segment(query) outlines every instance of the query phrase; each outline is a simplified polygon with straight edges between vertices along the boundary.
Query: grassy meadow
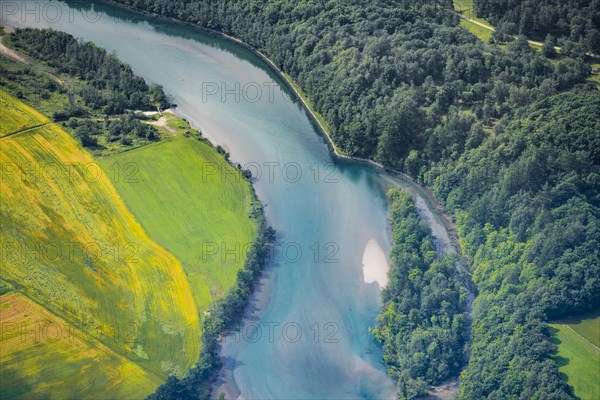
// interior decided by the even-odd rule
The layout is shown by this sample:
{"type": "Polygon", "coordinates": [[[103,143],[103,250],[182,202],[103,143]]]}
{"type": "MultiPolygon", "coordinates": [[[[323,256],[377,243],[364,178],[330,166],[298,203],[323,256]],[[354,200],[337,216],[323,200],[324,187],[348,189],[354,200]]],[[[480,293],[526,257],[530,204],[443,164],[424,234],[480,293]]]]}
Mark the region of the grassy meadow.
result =
{"type": "MultiPolygon", "coordinates": [[[[475,14],[473,4],[473,0],[454,0],[453,4],[455,10],[462,13],[462,15],[475,21],[479,22],[488,26],[493,26],[489,22],[484,19],[476,17],[475,14]]],[[[473,22],[461,19],[460,24],[463,26],[476,36],[483,42],[487,42],[492,35],[492,31],[474,23],[473,22]]]]}
{"type": "Polygon", "coordinates": [[[240,171],[232,166],[208,144],[196,139],[197,133],[193,133],[187,122],[166,112],[164,124],[168,127],[171,138],[141,148],[98,159],[105,171],[129,169],[129,176],[115,176],[109,173],[115,186],[132,212],[151,238],[171,252],[182,262],[200,312],[206,311],[209,305],[216,297],[224,294],[235,282],[237,271],[243,267],[248,247],[256,238],[256,225],[250,214],[253,208],[251,186],[241,175],[240,171]]]}
{"type": "Polygon", "coordinates": [[[600,63],[590,63],[590,65],[592,69],[592,73],[588,79],[589,81],[594,83],[600,87],[600,63]]]}
{"type": "Polygon", "coordinates": [[[594,316],[590,318],[569,320],[562,323],[551,324],[552,335],[554,343],[558,345],[558,352],[556,356],[556,360],[569,385],[573,388],[576,397],[583,400],[592,400],[600,398],[600,316],[594,316]]]}
{"type": "MultiPolygon", "coordinates": [[[[181,376],[198,359],[200,330],[198,313],[190,285],[181,264],[173,255],[150,239],[128,209],[107,176],[87,152],[57,124],[48,124],[0,139],[0,198],[1,286],[19,293],[79,330],[111,333],[98,335],[96,347],[101,346],[105,356],[123,363],[121,368],[147,371],[143,373],[122,374],[115,382],[125,394],[130,383],[140,389],[135,391],[140,398],[154,391],[157,377],[163,380],[171,373],[181,376]]],[[[61,385],[67,388],[83,379],[80,375],[48,371],[44,385],[34,383],[40,376],[39,365],[45,365],[46,370],[72,368],[71,363],[79,362],[68,345],[60,351],[44,347],[18,353],[18,362],[12,361],[16,354],[5,350],[12,346],[5,343],[3,334],[0,363],[11,366],[10,379],[33,383],[28,386],[32,391],[24,397],[37,397],[50,386],[61,385]],[[53,352],[45,356],[59,361],[43,364],[45,351],[53,352]]],[[[48,122],[45,118],[1,90],[0,96],[11,112],[0,114],[0,126],[8,126],[7,133],[48,122]]],[[[110,374],[111,365],[92,355],[89,367],[89,379],[110,374]]],[[[83,391],[75,397],[85,397],[87,392],[83,391]]]]}
{"type": "Polygon", "coordinates": [[[454,0],[453,2],[455,10],[461,12],[466,17],[486,25],[493,26],[489,22],[482,18],[476,17],[474,9],[473,0],[454,0]]]}

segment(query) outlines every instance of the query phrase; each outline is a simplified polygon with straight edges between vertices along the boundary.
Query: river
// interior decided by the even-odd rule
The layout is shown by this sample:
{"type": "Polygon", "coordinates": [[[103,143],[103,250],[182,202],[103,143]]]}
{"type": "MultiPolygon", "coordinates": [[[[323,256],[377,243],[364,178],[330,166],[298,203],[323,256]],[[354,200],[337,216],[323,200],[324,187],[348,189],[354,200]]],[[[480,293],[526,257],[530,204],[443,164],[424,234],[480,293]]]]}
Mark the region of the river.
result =
{"type": "MultiPolygon", "coordinates": [[[[277,244],[239,332],[234,332],[223,341],[222,354],[225,367],[220,375],[217,390],[245,399],[395,399],[394,383],[386,376],[379,349],[368,329],[373,327],[380,304],[380,284],[385,284],[391,240],[387,216],[388,206],[385,193],[391,186],[405,183],[371,166],[334,158],[307,112],[286,85],[264,60],[243,46],[187,26],[137,14],[105,4],[81,5],[74,2],[17,1],[15,9],[2,6],[2,22],[12,26],[51,27],[94,42],[117,55],[148,81],[160,83],[177,104],[176,112],[193,123],[215,144],[219,144],[229,151],[234,162],[238,162],[253,172],[257,195],[265,203],[267,220],[277,231],[277,244]]],[[[448,233],[415,190],[423,217],[429,221],[441,244],[449,242],[448,233]]]]}

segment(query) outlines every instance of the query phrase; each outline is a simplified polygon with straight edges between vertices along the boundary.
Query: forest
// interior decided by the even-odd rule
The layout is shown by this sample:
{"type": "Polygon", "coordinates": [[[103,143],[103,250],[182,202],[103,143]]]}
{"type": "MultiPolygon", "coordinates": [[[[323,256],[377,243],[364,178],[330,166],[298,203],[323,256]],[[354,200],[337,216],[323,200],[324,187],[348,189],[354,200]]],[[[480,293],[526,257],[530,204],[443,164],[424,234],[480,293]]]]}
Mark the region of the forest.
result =
{"type": "Polygon", "coordinates": [[[389,194],[392,205],[390,213],[393,235],[393,248],[391,254],[390,282],[383,290],[383,310],[373,334],[384,344],[384,359],[388,366],[388,373],[397,383],[400,398],[413,398],[426,395],[431,384],[439,384],[457,375],[465,362],[468,325],[465,312],[467,292],[456,271],[456,255],[446,255],[441,258],[436,249],[429,226],[422,220],[412,199],[399,189],[392,189],[389,194]]]}
{"type": "Polygon", "coordinates": [[[108,142],[118,142],[124,146],[131,146],[136,138],[147,141],[145,142],[159,141],[159,136],[157,128],[151,125],[141,123],[139,118],[132,114],[127,114],[111,119],[107,119],[101,123],[87,119],[70,118],[66,124],[66,126],[74,129],[75,137],[79,139],[84,147],[93,148],[99,146],[98,139],[99,136],[104,136],[108,142]]]}
{"type": "Polygon", "coordinates": [[[475,16],[486,18],[502,31],[511,34],[523,34],[532,39],[543,41],[549,41],[565,49],[568,53],[573,55],[582,54],[588,51],[600,55],[600,0],[578,0],[558,1],[544,0],[540,1],[524,0],[505,1],[501,0],[473,0],[475,16]]]}
{"type": "Polygon", "coordinates": [[[457,161],[440,164],[427,173],[426,181],[451,212],[457,216],[458,228],[464,254],[471,262],[478,291],[474,306],[474,320],[470,360],[462,381],[463,398],[526,398],[555,399],[570,398],[571,394],[559,377],[557,368],[550,356],[556,351],[549,339],[547,320],[599,308],[600,298],[600,93],[597,89],[581,88],[545,99],[501,120],[490,137],[478,148],[466,151],[457,161]]]}
{"type": "MultiPolygon", "coordinates": [[[[175,0],[120,0],[116,2],[234,35],[262,52],[302,87],[331,130],[332,137],[345,154],[372,159],[404,172],[429,186],[457,221],[463,252],[471,263],[477,288],[468,365],[462,373],[461,399],[563,399],[573,396],[558,372],[546,324],[549,319],[599,306],[600,281],[597,225],[600,180],[597,169],[598,129],[598,88],[585,82],[590,70],[579,50],[552,60],[528,46],[525,35],[504,45],[483,43],[463,28],[447,1],[331,1],[175,0]]],[[[398,325],[386,330],[386,308],[379,331],[392,377],[400,364],[408,369],[407,376],[396,376],[399,382],[411,382],[411,390],[398,389],[404,398],[415,398],[425,384],[433,384],[456,370],[462,339],[449,334],[447,343],[456,345],[443,371],[411,370],[408,358],[414,349],[392,343],[398,330],[417,327],[398,325]]],[[[399,319],[406,311],[397,291],[409,290],[415,301],[410,312],[426,331],[428,313],[419,314],[420,294],[436,281],[433,275],[409,289],[393,285],[384,298],[399,319]]],[[[430,269],[443,275],[450,272],[440,264],[425,265],[427,247],[412,255],[423,277],[430,269]]],[[[590,48],[594,41],[593,26],[571,40],[590,48]]],[[[407,238],[398,233],[394,257],[408,264],[401,251],[407,238]]],[[[454,319],[457,297],[450,309],[434,308],[432,313],[454,319]]],[[[433,357],[436,353],[419,353],[418,357],[433,357]]],[[[582,9],[578,14],[596,18],[582,9]]],[[[572,17],[569,24],[582,26],[572,17]]],[[[407,272],[399,267],[398,278],[407,272]]]]}
{"type": "Polygon", "coordinates": [[[459,154],[467,144],[475,144],[457,123],[465,119],[466,124],[476,120],[488,124],[513,109],[583,82],[591,68],[580,59],[564,59],[554,63],[529,47],[524,39],[509,44],[506,48],[485,45],[458,24],[459,18],[442,1],[409,2],[384,1],[373,3],[362,1],[340,2],[336,1],[314,2],[271,1],[262,6],[253,1],[221,0],[204,1],[118,0],[123,3],[155,13],[176,18],[236,36],[263,52],[300,85],[310,98],[316,110],[323,115],[337,144],[346,154],[372,159],[397,169],[426,167],[446,156],[459,154]],[[453,113],[455,118],[444,118],[453,113]]]}
{"type": "Polygon", "coordinates": [[[71,35],[63,32],[46,29],[17,29],[11,36],[11,41],[15,48],[34,58],[45,62],[59,73],[63,73],[75,76],[87,83],[79,94],[86,105],[107,115],[121,114],[128,110],[149,110],[157,107],[168,108],[169,102],[162,88],[158,84],[147,85],[144,79],[134,74],[129,66],[121,62],[116,56],[109,54],[103,49],[96,46],[91,42],[83,42],[76,39],[71,35]]]}

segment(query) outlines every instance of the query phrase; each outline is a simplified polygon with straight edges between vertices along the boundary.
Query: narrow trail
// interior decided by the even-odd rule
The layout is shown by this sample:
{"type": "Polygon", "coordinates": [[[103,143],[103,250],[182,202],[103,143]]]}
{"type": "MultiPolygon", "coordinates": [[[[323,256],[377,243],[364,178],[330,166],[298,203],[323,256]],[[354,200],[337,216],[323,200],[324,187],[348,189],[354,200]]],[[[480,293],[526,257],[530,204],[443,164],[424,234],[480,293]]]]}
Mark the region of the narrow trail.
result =
{"type": "Polygon", "coordinates": [[[29,64],[28,60],[23,56],[14,50],[7,47],[3,42],[5,37],[6,37],[15,30],[13,28],[4,24],[0,24],[4,28],[6,35],[4,36],[0,36],[0,54],[1,54],[22,63],[29,64]]]}
{"type": "MultiPolygon", "coordinates": [[[[463,14],[463,10],[459,11],[451,10],[462,19],[469,22],[477,25],[492,32],[495,32],[495,27],[483,23],[468,17],[463,14]]],[[[527,39],[529,45],[540,47],[542,47],[545,43],[537,41],[527,39]]],[[[600,55],[595,54],[590,52],[586,52],[585,55],[589,57],[596,58],[600,58],[600,55]]],[[[560,53],[562,47],[554,46],[555,51],[560,53]]],[[[516,35],[511,36],[515,39],[519,37],[516,35]]]]}
{"type": "MultiPolygon", "coordinates": [[[[482,23],[466,16],[461,12],[457,11],[453,12],[458,15],[460,18],[469,22],[477,25],[492,32],[496,31],[495,27],[482,23]]],[[[539,41],[527,40],[527,42],[531,45],[541,47],[545,44],[544,43],[539,41]]],[[[557,52],[560,52],[561,48],[557,46],[554,47],[557,52]]],[[[519,37],[517,36],[511,36],[516,39],[519,37]]],[[[593,56],[591,53],[588,55],[593,56]]]]}
{"type": "MultiPolygon", "coordinates": [[[[175,136],[177,135],[177,130],[167,124],[171,118],[169,118],[163,114],[169,114],[174,115],[172,109],[167,109],[163,111],[162,110],[162,114],[158,120],[154,121],[144,121],[146,124],[164,128],[166,130],[172,135],[175,136]]],[[[155,115],[159,113],[158,111],[156,112],[143,112],[144,115],[155,115]]]]}
{"type": "Polygon", "coordinates": [[[32,130],[49,125],[52,125],[56,123],[54,122],[49,122],[45,123],[32,126],[13,132],[7,134],[1,137],[0,136],[0,140],[3,140],[20,134],[25,133],[32,130]]]}
{"type": "Polygon", "coordinates": [[[28,62],[25,58],[15,51],[5,46],[1,40],[0,41],[0,54],[1,54],[22,63],[28,64],[28,62]]]}
{"type": "MultiPolygon", "coordinates": [[[[0,26],[4,27],[6,34],[5,36],[0,36],[0,54],[16,61],[30,66],[33,62],[21,53],[13,49],[7,47],[3,42],[5,38],[15,30],[13,27],[6,25],[0,24],[0,26]]],[[[47,75],[54,80],[63,87],[69,91],[68,85],[61,79],[59,75],[51,72],[46,69],[41,67],[40,63],[37,63],[40,72],[47,75]]]]}

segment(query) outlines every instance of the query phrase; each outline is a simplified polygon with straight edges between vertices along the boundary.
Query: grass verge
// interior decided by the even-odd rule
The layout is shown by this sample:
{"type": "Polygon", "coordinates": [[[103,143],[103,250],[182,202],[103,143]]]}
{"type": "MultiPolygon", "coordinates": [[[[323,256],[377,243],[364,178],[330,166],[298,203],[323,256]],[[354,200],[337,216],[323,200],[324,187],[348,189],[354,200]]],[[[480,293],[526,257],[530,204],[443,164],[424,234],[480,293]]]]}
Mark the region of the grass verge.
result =
{"type": "Polygon", "coordinates": [[[561,323],[551,324],[552,341],[558,345],[558,352],[555,357],[557,363],[568,384],[572,387],[575,395],[580,399],[589,400],[600,398],[600,350],[598,346],[600,339],[600,315],[593,318],[572,320],[561,323]]]}

